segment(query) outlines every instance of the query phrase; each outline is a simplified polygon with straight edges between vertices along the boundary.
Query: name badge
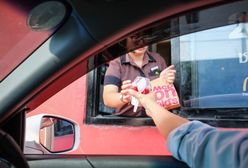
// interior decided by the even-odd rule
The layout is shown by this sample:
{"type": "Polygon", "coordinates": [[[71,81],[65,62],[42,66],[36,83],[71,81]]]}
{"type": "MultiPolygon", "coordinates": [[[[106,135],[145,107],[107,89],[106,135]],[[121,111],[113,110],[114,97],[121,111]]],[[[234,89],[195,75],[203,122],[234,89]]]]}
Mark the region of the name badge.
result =
{"type": "Polygon", "coordinates": [[[158,66],[154,66],[156,67],[152,67],[150,70],[149,75],[152,76],[158,76],[159,75],[161,71],[158,66]]]}

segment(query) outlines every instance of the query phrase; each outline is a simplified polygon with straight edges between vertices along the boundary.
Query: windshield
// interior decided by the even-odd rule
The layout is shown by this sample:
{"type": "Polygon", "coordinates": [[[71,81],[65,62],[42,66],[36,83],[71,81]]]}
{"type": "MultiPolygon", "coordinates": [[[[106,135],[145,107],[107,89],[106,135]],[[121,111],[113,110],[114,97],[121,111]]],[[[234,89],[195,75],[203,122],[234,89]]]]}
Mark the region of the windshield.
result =
{"type": "MultiPolygon", "coordinates": [[[[40,27],[46,24],[47,21],[48,23],[50,18],[57,13],[53,11],[51,15],[46,15],[43,8],[44,13],[38,15],[34,12],[32,12],[34,8],[40,4],[43,0],[39,0],[34,2],[32,1],[16,2],[18,1],[0,1],[0,21],[1,19],[0,36],[0,81],[1,81],[22,62],[32,53],[53,33],[55,29],[42,31],[32,30],[28,25],[28,18],[31,18],[35,27],[40,27]]],[[[50,7],[45,7],[48,9],[50,7]]]]}

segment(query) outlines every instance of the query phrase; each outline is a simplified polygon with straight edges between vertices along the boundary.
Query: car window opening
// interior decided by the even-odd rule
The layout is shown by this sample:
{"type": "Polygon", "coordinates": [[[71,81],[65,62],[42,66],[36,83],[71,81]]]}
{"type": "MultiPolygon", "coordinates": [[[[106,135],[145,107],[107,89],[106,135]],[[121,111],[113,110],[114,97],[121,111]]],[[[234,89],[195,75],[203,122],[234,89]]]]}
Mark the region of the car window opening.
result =
{"type": "MultiPolygon", "coordinates": [[[[165,59],[168,64],[174,64],[177,71],[175,85],[181,101],[181,108],[172,110],[172,111],[181,115],[186,115],[188,118],[204,120],[238,120],[247,119],[248,94],[247,93],[248,73],[247,40],[246,36],[233,33],[238,25],[233,23],[232,25],[224,26],[177,37],[170,40],[166,40],[155,43],[149,46],[150,51],[158,52],[165,59]]],[[[113,116],[114,109],[106,107],[103,102],[102,96],[104,76],[109,64],[104,64],[96,70],[96,84],[100,93],[96,96],[100,99],[96,102],[96,112],[92,115],[96,117],[123,118],[120,116],[113,116]]],[[[243,28],[245,31],[247,27],[247,23],[243,23],[243,28]]]]}

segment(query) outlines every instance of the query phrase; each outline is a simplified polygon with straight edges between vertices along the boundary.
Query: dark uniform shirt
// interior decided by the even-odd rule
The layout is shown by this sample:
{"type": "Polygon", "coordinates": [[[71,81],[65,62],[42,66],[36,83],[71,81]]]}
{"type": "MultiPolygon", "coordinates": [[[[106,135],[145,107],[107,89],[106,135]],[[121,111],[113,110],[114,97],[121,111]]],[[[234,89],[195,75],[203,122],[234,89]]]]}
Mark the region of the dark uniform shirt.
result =
{"type": "MultiPolygon", "coordinates": [[[[122,82],[122,81],[129,80],[134,81],[134,79],[138,76],[140,76],[148,78],[151,80],[158,78],[161,71],[166,68],[166,64],[163,58],[157,53],[147,51],[144,56],[142,68],[138,67],[134,62],[131,57],[127,54],[117,58],[111,61],[105,75],[104,84],[105,85],[115,85],[119,88],[119,92],[122,82]]],[[[114,113],[115,115],[130,116],[146,116],[144,110],[141,109],[143,108],[139,108],[137,112],[133,112],[133,105],[129,104],[126,104],[120,108],[116,109],[114,113]]]]}

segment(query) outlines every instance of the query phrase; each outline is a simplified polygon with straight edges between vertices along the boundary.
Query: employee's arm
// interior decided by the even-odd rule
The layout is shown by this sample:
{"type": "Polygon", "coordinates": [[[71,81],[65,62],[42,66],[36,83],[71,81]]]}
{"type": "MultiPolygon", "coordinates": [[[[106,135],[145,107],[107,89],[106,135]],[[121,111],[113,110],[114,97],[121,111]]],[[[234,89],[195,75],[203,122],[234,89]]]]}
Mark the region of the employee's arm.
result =
{"type": "Polygon", "coordinates": [[[114,108],[119,108],[123,106],[125,104],[127,104],[125,102],[121,101],[120,97],[121,95],[122,94],[118,92],[118,87],[114,85],[106,85],[105,87],[104,85],[103,98],[104,104],[109,107],[114,108]]]}
{"type": "Polygon", "coordinates": [[[131,86],[131,81],[129,80],[125,80],[127,81],[123,81],[120,93],[118,90],[118,86],[109,84],[104,86],[103,93],[103,100],[105,105],[112,108],[119,108],[126,104],[127,104],[131,101],[131,97],[128,93],[128,90],[131,86]]]}

